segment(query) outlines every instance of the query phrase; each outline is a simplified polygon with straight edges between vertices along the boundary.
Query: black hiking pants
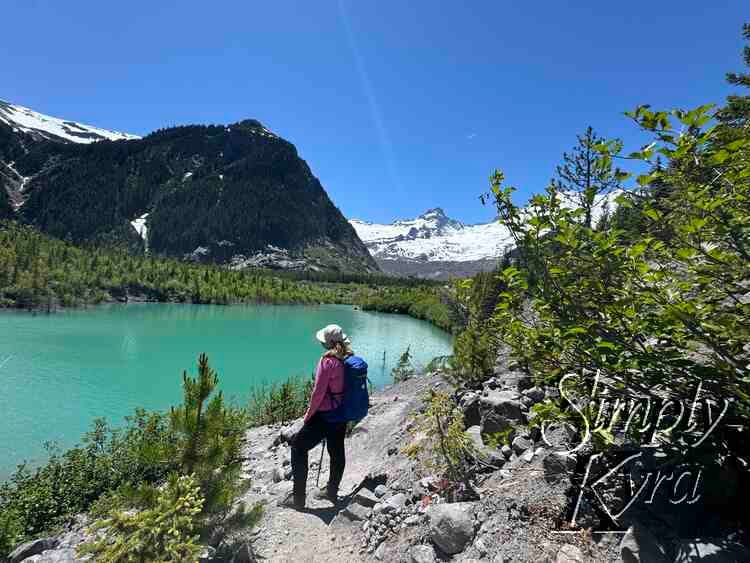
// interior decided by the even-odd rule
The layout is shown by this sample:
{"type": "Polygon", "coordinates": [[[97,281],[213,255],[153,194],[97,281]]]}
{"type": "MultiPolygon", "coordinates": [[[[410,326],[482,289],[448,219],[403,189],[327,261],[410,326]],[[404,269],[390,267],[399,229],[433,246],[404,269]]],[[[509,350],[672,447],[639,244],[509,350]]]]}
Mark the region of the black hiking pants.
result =
{"type": "Polygon", "coordinates": [[[346,423],[330,423],[323,418],[320,413],[316,413],[302,428],[293,439],[291,445],[291,464],[294,482],[293,497],[301,499],[305,497],[308,472],[308,453],[324,439],[326,440],[327,448],[330,459],[330,471],[328,485],[328,492],[331,496],[336,495],[345,469],[345,447],[346,423]]]}

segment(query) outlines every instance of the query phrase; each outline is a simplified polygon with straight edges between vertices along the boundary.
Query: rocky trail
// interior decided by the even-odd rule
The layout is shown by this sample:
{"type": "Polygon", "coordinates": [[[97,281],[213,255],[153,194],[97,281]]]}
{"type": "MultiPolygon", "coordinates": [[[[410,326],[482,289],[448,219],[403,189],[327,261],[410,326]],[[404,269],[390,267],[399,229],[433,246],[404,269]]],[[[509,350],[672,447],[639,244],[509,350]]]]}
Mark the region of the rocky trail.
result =
{"type": "MultiPolygon", "coordinates": [[[[368,417],[356,427],[346,444],[347,464],[340,490],[341,502],[336,506],[327,501],[314,499],[314,494],[322,445],[310,451],[307,507],[303,512],[276,506],[292,488],[289,447],[284,438],[292,434],[293,427],[262,427],[249,430],[247,436],[247,476],[253,480],[253,488],[243,500],[249,504],[263,502],[267,505],[263,519],[253,532],[253,548],[259,560],[326,562],[366,560],[368,553],[362,553],[361,526],[378,500],[373,489],[385,483],[387,476],[408,470],[409,462],[401,455],[396,454],[406,435],[409,415],[421,405],[419,398],[428,388],[442,385],[437,380],[425,378],[412,380],[400,386],[387,389],[375,396],[368,417]]],[[[329,459],[326,451],[324,456],[319,485],[324,486],[327,480],[329,459]]]]}
{"type": "MultiPolygon", "coordinates": [[[[242,500],[248,507],[262,502],[265,511],[258,525],[233,539],[242,548],[227,562],[207,546],[200,563],[307,562],[364,562],[435,563],[439,561],[508,563],[515,562],[580,563],[598,562],[653,563],[708,561],[715,563],[750,561],[743,532],[715,526],[720,535],[701,536],[680,526],[686,515],[647,507],[628,512],[614,533],[607,532],[607,520],[589,493],[579,505],[573,530],[570,526],[571,512],[580,489],[582,460],[569,453],[577,433],[567,426],[551,426],[543,437],[525,424],[534,416],[530,407],[554,395],[555,389],[535,387],[522,375],[501,367],[482,389],[456,391],[437,373],[414,378],[374,393],[369,415],[355,427],[346,443],[347,463],[338,504],[313,498],[322,446],[310,451],[307,505],[303,511],[277,505],[292,489],[289,440],[301,423],[250,428],[246,435],[243,471],[253,484],[242,500]],[[481,466],[472,481],[477,496],[453,503],[443,489],[444,482],[423,469],[402,451],[414,440],[412,415],[423,407],[422,399],[431,388],[455,393],[481,466]],[[509,425],[512,430],[509,445],[485,444],[483,438],[509,425]]],[[[11,556],[10,563],[77,563],[76,546],[85,540],[87,519],[83,515],[63,535],[35,540],[18,548],[11,556]]],[[[625,489],[616,483],[601,490],[606,500],[622,502],[625,489]]],[[[706,523],[718,515],[701,511],[686,514],[706,523]]],[[[319,485],[327,483],[329,459],[324,454],[319,485]]]]}

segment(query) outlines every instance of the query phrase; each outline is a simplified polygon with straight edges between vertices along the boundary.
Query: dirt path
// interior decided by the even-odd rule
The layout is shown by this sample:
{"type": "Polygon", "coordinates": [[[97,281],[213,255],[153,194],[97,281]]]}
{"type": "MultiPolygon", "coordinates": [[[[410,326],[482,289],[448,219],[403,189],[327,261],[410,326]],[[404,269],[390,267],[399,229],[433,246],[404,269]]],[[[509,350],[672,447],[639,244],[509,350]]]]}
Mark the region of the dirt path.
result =
{"type": "MultiPolygon", "coordinates": [[[[253,532],[255,553],[260,561],[337,562],[362,561],[372,558],[361,550],[360,531],[362,520],[375,499],[371,491],[362,488],[363,482],[372,489],[377,480],[367,479],[388,473],[392,475],[399,465],[407,463],[402,456],[393,456],[394,449],[402,445],[410,415],[419,404],[419,397],[437,381],[430,378],[419,378],[396,389],[387,389],[374,396],[369,416],[360,423],[346,443],[347,463],[340,491],[341,496],[349,495],[335,508],[330,502],[313,499],[313,495],[322,445],[310,451],[307,507],[303,512],[280,507],[275,504],[291,490],[291,480],[281,479],[284,472],[289,476],[289,449],[286,444],[274,445],[280,432],[280,427],[266,427],[249,430],[247,437],[247,473],[253,480],[253,488],[244,500],[250,503],[261,501],[266,503],[266,511],[261,522],[253,532]],[[355,495],[350,494],[358,487],[361,492],[355,495]]],[[[328,458],[327,451],[323,458],[320,484],[326,483],[328,474],[328,458]]]]}

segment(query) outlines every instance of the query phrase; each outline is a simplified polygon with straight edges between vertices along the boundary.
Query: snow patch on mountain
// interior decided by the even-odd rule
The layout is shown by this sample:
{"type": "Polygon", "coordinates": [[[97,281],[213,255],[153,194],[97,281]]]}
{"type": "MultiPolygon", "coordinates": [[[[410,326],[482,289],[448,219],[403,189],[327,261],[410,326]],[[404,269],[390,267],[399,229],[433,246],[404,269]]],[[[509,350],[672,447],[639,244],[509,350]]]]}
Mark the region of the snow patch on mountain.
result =
{"type": "MultiPolygon", "coordinates": [[[[349,220],[358,235],[376,259],[430,262],[469,262],[496,259],[514,246],[512,235],[507,228],[498,221],[479,224],[465,224],[446,216],[442,208],[434,208],[413,219],[402,219],[389,224],[379,224],[357,219],[349,220]]],[[[592,215],[594,222],[598,221],[606,209],[614,209],[614,200],[621,192],[617,191],[599,197],[595,203],[592,215]]],[[[562,206],[573,209],[578,206],[577,194],[563,192],[560,196],[562,206]]]]}
{"type": "Polygon", "coordinates": [[[96,127],[45,115],[25,107],[13,104],[0,100],[0,121],[9,125],[14,129],[51,140],[86,144],[103,140],[110,140],[115,141],[141,138],[135,135],[102,129],[96,127]]]}

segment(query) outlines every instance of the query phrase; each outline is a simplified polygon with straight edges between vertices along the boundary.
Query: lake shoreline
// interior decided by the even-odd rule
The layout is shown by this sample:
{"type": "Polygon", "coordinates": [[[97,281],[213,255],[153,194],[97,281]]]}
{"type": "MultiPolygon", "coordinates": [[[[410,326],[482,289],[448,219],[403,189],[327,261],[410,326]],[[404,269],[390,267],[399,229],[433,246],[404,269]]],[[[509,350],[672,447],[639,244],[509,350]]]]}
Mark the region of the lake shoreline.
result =
{"type": "Polygon", "coordinates": [[[310,377],[321,350],[314,338],[315,330],[332,322],[342,325],[353,336],[356,351],[370,361],[370,374],[376,387],[390,383],[390,372],[407,346],[415,353],[415,365],[424,366],[434,357],[448,355],[452,349],[452,336],[433,325],[405,315],[356,310],[351,304],[244,304],[226,305],[144,302],[114,302],[64,309],[48,314],[21,309],[0,309],[0,363],[8,356],[12,357],[0,371],[11,392],[0,398],[0,408],[7,412],[5,429],[0,429],[0,447],[4,452],[0,465],[3,474],[12,471],[17,461],[32,460],[33,466],[47,457],[40,446],[46,441],[58,443],[63,450],[74,444],[99,416],[118,426],[137,407],[161,411],[176,403],[182,371],[194,374],[197,355],[206,352],[219,373],[223,394],[238,405],[246,405],[254,389],[264,389],[292,378],[310,377]]]}

